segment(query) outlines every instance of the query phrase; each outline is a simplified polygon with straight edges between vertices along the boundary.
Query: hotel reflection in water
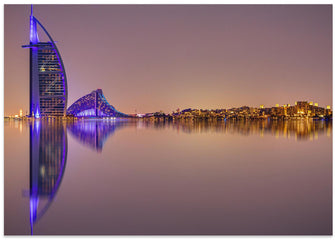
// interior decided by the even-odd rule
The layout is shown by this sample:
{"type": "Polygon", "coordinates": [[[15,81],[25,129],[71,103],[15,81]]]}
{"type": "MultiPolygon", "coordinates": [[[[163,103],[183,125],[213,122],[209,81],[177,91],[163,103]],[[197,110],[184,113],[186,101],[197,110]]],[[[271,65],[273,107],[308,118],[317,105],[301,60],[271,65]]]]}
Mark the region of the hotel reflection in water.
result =
{"type": "Polygon", "coordinates": [[[60,186],[65,170],[67,155],[67,138],[66,129],[62,121],[55,122],[51,125],[47,122],[36,120],[30,123],[30,218],[31,234],[33,234],[33,229],[34,225],[45,213],[51,204],[60,186]]]}

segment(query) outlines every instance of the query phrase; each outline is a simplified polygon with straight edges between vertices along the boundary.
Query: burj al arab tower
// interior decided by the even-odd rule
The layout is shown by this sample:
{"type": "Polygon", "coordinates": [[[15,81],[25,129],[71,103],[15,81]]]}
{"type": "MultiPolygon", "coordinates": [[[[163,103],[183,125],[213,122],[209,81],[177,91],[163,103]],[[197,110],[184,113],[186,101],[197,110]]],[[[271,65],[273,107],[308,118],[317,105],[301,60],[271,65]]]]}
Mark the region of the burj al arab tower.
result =
{"type": "Polygon", "coordinates": [[[24,48],[29,48],[30,50],[30,116],[36,118],[52,116],[58,117],[62,117],[66,115],[68,93],[67,88],[67,80],[64,65],[59,51],[53,39],[46,29],[36,18],[33,14],[33,7],[31,7],[30,26],[30,44],[22,46],[24,48]],[[45,34],[48,40],[43,42],[39,40],[37,29],[38,25],[45,34]]]}

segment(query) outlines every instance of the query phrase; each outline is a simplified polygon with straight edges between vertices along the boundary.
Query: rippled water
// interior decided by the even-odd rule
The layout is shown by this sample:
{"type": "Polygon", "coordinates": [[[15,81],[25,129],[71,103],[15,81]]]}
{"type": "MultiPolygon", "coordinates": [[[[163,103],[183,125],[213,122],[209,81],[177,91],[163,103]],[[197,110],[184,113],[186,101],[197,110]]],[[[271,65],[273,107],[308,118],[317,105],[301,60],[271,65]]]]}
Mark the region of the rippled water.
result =
{"type": "Polygon", "coordinates": [[[175,234],[332,234],[332,122],[299,120],[293,121],[202,121],[198,122],[186,121],[170,122],[91,120],[67,122],[53,120],[32,122],[5,120],[5,177],[4,228],[5,234],[58,234],[62,235],[75,234],[146,234],[175,234]]]}

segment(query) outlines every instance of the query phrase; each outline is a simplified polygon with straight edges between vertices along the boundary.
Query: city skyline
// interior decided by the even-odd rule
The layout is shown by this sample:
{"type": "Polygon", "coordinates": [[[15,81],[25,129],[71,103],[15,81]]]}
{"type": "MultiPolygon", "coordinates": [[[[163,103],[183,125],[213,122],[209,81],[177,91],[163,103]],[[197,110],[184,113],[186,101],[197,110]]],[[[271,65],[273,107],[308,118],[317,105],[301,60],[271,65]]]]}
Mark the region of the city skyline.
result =
{"type": "MultiPolygon", "coordinates": [[[[34,14],[50,32],[52,37],[56,40],[66,67],[69,93],[68,98],[68,106],[93,89],[102,88],[110,103],[125,113],[140,113],[160,111],[171,112],[178,108],[182,109],[191,108],[216,109],[244,106],[268,106],[281,105],[301,100],[313,101],[324,107],[332,104],[332,5],[326,5],[151,5],[34,5],[34,14]]],[[[29,27],[30,5],[5,5],[5,115],[17,113],[19,109],[29,112],[29,53],[20,47],[29,41],[29,27]]]]}

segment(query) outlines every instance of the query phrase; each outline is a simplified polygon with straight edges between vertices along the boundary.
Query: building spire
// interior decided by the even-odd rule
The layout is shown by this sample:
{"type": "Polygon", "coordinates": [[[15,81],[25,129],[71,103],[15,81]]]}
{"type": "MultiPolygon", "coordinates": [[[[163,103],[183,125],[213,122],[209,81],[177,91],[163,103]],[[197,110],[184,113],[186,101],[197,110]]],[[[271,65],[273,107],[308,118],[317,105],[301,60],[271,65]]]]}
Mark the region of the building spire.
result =
{"type": "Polygon", "coordinates": [[[31,5],[31,9],[30,22],[30,42],[31,44],[35,44],[39,42],[38,35],[37,36],[36,20],[34,19],[33,12],[33,5],[31,5]]]}

